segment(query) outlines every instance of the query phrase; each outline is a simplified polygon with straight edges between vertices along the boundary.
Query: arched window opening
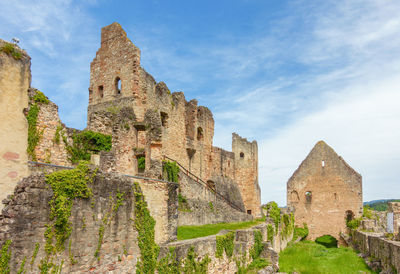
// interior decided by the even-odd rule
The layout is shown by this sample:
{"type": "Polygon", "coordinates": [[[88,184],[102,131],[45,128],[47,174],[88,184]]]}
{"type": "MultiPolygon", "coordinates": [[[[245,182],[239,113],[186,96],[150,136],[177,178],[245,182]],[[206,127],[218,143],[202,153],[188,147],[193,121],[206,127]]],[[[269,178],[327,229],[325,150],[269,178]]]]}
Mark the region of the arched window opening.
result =
{"type": "Polygon", "coordinates": [[[353,211],[349,210],[347,210],[346,213],[346,222],[349,222],[354,219],[354,215],[353,211]]]}
{"type": "Polygon", "coordinates": [[[164,112],[160,112],[162,126],[165,127],[168,125],[168,114],[164,112]]]}
{"type": "Polygon", "coordinates": [[[203,133],[203,129],[200,127],[198,127],[197,132],[197,139],[198,141],[202,141],[204,137],[203,133]]]}
{"type": "Polygon", "coordinates": [[[307,204],[308,203],[311,203],[312,199],[312,192],[310,191],[306,191],[305,195],[306,199],[307,204]]]}
{"type": "Polygon", "coordinates": [[[104,89],[103,85],[99,85],[101,86],[98,86],[98,96],[101,98],[105,97],[104,96],[104,89]]]}
{"type": "Polygon", "coordinates": [[[247,214],[251,215],[252,213],[252,211],[251,210],[247,210],[247,214]]]}
{"type": "Polygon", "coordinates": [[[121,81],[119,77],[118,76],[115,80],[115,84],[116,94],[121,94],[121,81]]]}
{"type": "Polygon", "coordinates": [[[242,152],[240,152],[240,158],[244,159],[242,158],[244,158],[244,153],[242,152]]]}

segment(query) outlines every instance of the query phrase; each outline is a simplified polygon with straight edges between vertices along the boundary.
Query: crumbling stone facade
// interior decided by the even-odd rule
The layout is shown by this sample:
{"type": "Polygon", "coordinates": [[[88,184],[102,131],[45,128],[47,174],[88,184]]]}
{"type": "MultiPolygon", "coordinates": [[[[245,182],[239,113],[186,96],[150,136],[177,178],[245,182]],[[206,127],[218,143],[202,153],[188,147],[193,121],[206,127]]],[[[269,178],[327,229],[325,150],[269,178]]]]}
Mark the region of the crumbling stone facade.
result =
{"type": "Polygon", "coordinates": [[[324,142],[320,141],[314,147],[306,158],[292,176],[287,183],[287,206],[292,209],[295,215],[296,225],[302,226],[304,222],[308,224],[309,234],[308,238],[312,240],[320,236],[328,234],[340,240],[339,234],[346,231],[346,220],[360,217],[363,211],[362,196],[362,176],[355,171],[329,146],[324,142]]]}
{"type": "MultiPolygon", "coordinates": [[[[28,142],[28,124],[24,114],[24,109],[28,107],[28,90],[30,86],[31,77],[30,70],[30,57],[16,45],[14,45],[15,49],[21,54],[21,58],[17,59],[7,53],[0,51],[0,134],[1,138],[0,145],[0,201],[4,199],[13,192],[16,185],[22,178],[28,175],[28,168],[26,163],[28,159],[28,155],[26,150],[28,142]]],[[[4,46],[6,42],[0,39],[0,49],[4,46]]],[[[0,203],[0,210],[4,207],[0,203]]]]}
{"type": "Polygon", "coordinates": [[[250,142],[234,133],[232,139],[232,153],[213,146],[212,141],[214,133],[214,121],[212,113],[208,108],[198,105],[197,100],[186,101],[183,92],[171,93],[165,83],[161,82],[157,83],[140,65],[140,50],[128,39],[126,34],[119,24],[115,23],[103,28],[101,36],[101,46],[91,64],[91,74],[89,92],[88,121],[87,129],[113,135],[113,150],[115,154],[115,171],[133,174],[138,174],[138,158],[145,156],[145,174],[161,176],[162,160],[167,157],[176,161],[207,183],[213,185],[222,178],[236,182],[240,191],[246,212],[256,217],[261,217],[260,200],[260,191],[258,183],[258,164],[257,145],[256,141],[250,142]]]}

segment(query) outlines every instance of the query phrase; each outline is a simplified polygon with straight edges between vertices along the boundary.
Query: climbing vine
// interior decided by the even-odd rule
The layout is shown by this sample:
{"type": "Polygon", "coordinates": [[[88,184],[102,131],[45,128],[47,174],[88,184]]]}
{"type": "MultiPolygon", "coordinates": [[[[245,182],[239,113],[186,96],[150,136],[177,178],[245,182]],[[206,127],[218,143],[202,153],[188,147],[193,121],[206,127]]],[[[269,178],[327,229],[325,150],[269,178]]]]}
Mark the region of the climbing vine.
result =
{"type": "Polygon", "coordinates": [[[267,204],[266,208],[268,212],[268,216],[274,221],[275,227],[275,232],[277,235],[279,225],[281,221],[281,211],[276,203],[277,202],[272,201],[267,204]]]}
{"type": "Polygon", "coordinates": [[[155,242],[154,237],[154,233],[155,221],[148,210],[146,201],[138,183],[135,183],[133,188],[134,192],[135,200],[135,226],[138,233],[138,244],[140,251],[141,256],[137,264],[137,268],[136,273],[154,273],[157,266],[157,259],[159,251],[159,246],[155,242]]]}
{"type": "Polygon", "coordinates": [[[0,252],[0,273],[8,274],[10,271],[9,263],[11,256],[11,250],[9,250],[9,248],[12,242],[11,240],[7,240],[3,245],[0,252]]]}
{"type": "Polygon", "coordinates": [[[46,176],[46,183],[50,185],[53,192],[53,196],[50,202],[50,218],[54,223],[49,225],[45,233],[47,244],[46,250],[47,254],[51,254],[54,249],[48,244],[52,245],[52,239],[55,235],[56,242],[55,251],[63,250],[65,241],[69,238],[72,230],[69,218],[71,214],[72,205],[75,198],[81,198],[86,199],[91,197],[92,192],[88,185],[93,181],[96,171],[92,172],[89,167],[87,162],[81,162],[74,170],[63,170],[55,172],[46,176]]]}
{"type": "Polygon", "coordinates": [[[195,274],[207,273],[208,265],[210,263],[211,259],[210,259],[207,254],[202,260],[196,260],[198,256],[198,254],[194,251],[194,247],[192,245],[188,251],[186,258],[183,261],[183,266],[180,272],[177,273],[197,273],[195,274]]]}
{"type": "Polygon", "coordinates": [[[180,170],[179,167],[176,162],[164,161],[163,164],[163,169],[164,173],[166,173],[168,181],[174,182],[178,183],[178,175],[180,170]]]}
{"type": "Polygon", "coordinates": [[[234,248],[234,238],[235,232],[233,231],[230,232],[224,235],[216,236],[216,251],[215,256],[218,258],[222,258],[224,250],[225,250],[225,253],[229,258],[232,257],[234,248]]]}
{"type": "Polygon", "coordinates": [[[273,241],[274,233],[274,227],[270,224],[268,224],[267,227],[267,240],[271,242],[273,241]]]}
{"type": "Polygon", "coordinates": [[[28,112],[26,118],[28,122],[28,143],[27,152],[33,161],[36,161],[37,159],[35,152],[35,149],[39,142],[43,132],[38,131],[37,126],[37,121],[40,110],[39,104],[47,104],[50,102],[45,95],[40,91],[36,89],[35,94],[32,98],[34,103],[30,105],[29,111],[28,112]]]}
{"type": "Polygon", "coordinates": [[[262,235],[260,231],[259,230],[255,230],[254,233],[254,244],[252,248],[251,250],[250,248],[250,254],[254,261],[255,260],[260,257],[260,255],[263,250],[264,246],[262,242],[262,235]]]}
{"type": "Polygon", "coordinates": [[[30,108],[26,117],[28,122],[28,143],[27,152],[33,161],[37,160],[35,152],[35,149],[40,140],[41,136],[37,129],[37,120],[40,109],[40,108],[37,104],[33,104],[30,108]]]}
{"type": "Polygon", "coordinates": [[[69,156],[69,160],[73,163],[77,163],[82,160],[86,161],[90,161],[91,154],[96,154],[102,151],[110,151],[112,146],[112,139],[111,135],[108,135],[88,130],[89,131],[82,131],[78,133],[74,132],[72,136],[72,145],[69,144],[66,137],[63,135],[63,140],[66,146],[67,151],[69,156]]]}

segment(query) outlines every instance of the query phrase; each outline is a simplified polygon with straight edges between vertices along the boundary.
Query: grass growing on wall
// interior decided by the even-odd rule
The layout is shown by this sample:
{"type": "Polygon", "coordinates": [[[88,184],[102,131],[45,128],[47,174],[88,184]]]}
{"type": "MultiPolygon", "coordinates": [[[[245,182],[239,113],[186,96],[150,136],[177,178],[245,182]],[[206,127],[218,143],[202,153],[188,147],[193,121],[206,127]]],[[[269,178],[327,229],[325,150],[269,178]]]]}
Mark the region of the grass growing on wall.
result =
{"type": "Polygon", "coordinates": [[[373,273],[367,266],[362,258],[358,257],[356,253],[350,248],[343,247],[337,248],[328,248],[313,242],[307,241],[303,241],[290,245],[279,254],[279,260],[280,272],[285,272],[290,273],[294,272],[301,273],[373,273]]]}
{"type": "Polygon", "coordinates": [[[243,229],[251,227],[258,224],[263,222],[259,220],[254,220],[252,221],[242,222],[230,223],[226,223],[210,224],[199,226],[182,226],[178,227],[178,231],[177,234],[178,240],[182,240],[195,238],[218,234],[222,229],[230,230],[243,229]]]}
{"type": "Polygon", "coordinates": [[[22,57],[22,53],[18,50],[14,44],[6,42],[0,49],[0,51],[5,53],[11,56],[16,60],[20,60],[22,57]]]}

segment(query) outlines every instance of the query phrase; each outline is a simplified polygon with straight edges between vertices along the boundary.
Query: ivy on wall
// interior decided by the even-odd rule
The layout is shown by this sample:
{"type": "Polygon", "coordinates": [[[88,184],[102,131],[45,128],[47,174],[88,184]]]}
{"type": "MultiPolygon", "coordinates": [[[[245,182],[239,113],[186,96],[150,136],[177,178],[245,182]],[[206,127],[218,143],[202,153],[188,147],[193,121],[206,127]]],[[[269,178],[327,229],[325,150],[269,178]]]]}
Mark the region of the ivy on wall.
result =
{"type": "Polygon", "coordinates": [[[154,273],[157,266],[157,259],[159,251],[159,246],[155,243],[154,234],[155,220],[150,214],[143,194],[138,183],[135,183],[133,188],[134,192],[135,200],[135,226],[138,233],[138,244],[140,251],[141,256],[136,266],[136,273],[154,273]]]}
{"type": "Polygon", "coordinates": [[[38,131],[37,126],[37,121],[40,110],[40,104],[47,104],[50,102],[45,95],[40,91],[36,90],[32,98],[33,103],[31,104],[28,112],[26,116],[28,123],[28,143],[27,152],[30,157],[33,161],[37,160],[35,152],[35,149],[39,142],[43,132],[38,131]]]}
{"type": "Polygon", "coordinates": [[[178,183],[179,178],[178,177],[180,169],[176,162],[164,161],[163,162],[163,172],[166,173],[168,181],[174,182],[178,183]]]}
{"type": "Polygon", "coordinates": [[[8,274],[10,271],[9,263],[11,256],[11,250],[9,250],[9,248],[12,242],[11,240],[7,240],[3,245],[0,252],[0,273],[8,274]]]}
{"type": "Polygon", "coordinates": [[[216,236],[216,251],[215,256],[218,258],[222,258],[224,250],[228,258],[232,257],[234,248],[234,240],[235,232],[233,231],[230,232],[224,235],[218,236],[216,236]]]}

